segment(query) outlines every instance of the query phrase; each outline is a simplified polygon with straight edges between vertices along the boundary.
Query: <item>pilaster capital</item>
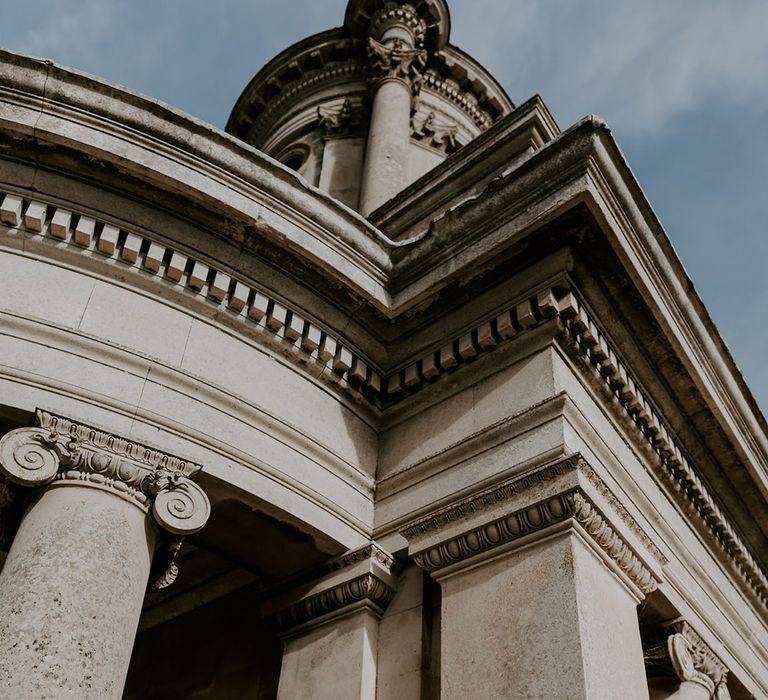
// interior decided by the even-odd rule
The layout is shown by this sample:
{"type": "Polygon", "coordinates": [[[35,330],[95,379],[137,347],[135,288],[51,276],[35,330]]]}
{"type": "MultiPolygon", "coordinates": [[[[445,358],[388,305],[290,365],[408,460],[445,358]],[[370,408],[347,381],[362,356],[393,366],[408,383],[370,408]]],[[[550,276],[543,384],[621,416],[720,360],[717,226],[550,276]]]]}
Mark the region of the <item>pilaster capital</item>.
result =
{"type": "Polygon", "coordinates": [[[10,482],[25,487],[85,485],[110,491],[152,515],[160,527],[176,536],[190,535],[200,530],[206,523],[210,514],[210,503],[205,493],[191,478],[201,470],[201,466],[133,441],[66,418],[38,410],[36,415],[38,427],[13,430],[0,438],[0,473],[10,482]]]}
{"type": "Polygon", "coordinates": [[[691,626],[687,621],[677,620],[665,626],[666,639],[648,646],[644,653],[647,667],[654,672],[664,674],[672,673],[682,683],[693,683],[703,686],[714,700],[730,700],[730,694],[727,685],[728,668],[691,626]]]}
{"type": "Polygon", "coordinates": [[[575,455],[535,471],[503,482],[408,524],[400,531],[409,543],[409,551],[415,563],[438,578],[508,549],[563,531],[572,530],[582,536],[640,598],[657,588],[665,558],[606,487],[580,455],[575,455]]]}
{"type": "Polygon", "coordinates": [[[389,80],[398,80],[406,84],[415,96],[420,91],[423,75],[427,62],[428,54],[424,46],[424,38],[426,31],[426,25],[413,7],[389,2],[372,17],[368,39],[368,54],[372,79],[377,85],[389,80]]]}
{"type": "Polygon", "coordinates": [[[373,542],[364,546],[333,559],[321,567],[277,587],[269,592],[271,598],[263,605],[263,612],[273,623],[285,638],[362,609],[380,617],[395,595],[400,567],[395,558],[373,542]]]}

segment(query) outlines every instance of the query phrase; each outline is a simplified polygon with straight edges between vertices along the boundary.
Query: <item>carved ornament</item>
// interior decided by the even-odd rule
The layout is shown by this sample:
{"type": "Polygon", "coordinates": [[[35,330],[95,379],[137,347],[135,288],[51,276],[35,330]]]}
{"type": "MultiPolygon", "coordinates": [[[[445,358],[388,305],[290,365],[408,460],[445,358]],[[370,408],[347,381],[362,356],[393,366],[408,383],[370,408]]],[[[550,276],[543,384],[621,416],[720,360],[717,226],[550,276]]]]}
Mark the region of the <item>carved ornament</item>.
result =
{"type": "Polygon", "coordinates": [[[441,150],[449,154],[454,152],[458,147],[456,136],[458,129],[457,125],[444,124],[437,121],[436,113],[432,110],[417,124],[416,118],[412,119],[411,134],[416,139],[424,142],[428,145],[441,150]]]}
{"type": "Polygon", "coordinates": [[[273,588],[268,593],[270,600],[265,607],[266,615],[281,632],[286,633],[298,627],[328,619],[351,610],[364,608],[380,616],[394,597],[397,577],[400,567],[395,558],[373,542],[362,547],[330,560],[321,567],[273,588]]]}
{"type": "Polygon", "coordinates": [[[404,82],[416,96],[420,90],[422,82],[422,74],[425,68],[427,59],[427,49],[409,48],[403,39],[397,38],[385,44],[378,42],[374,37],[369,37],[368,53],[373,81],[378,84],[385,81],[395,79],[404,82]]]}
{"type": "Polygon", "coordinates": [[[703,686],[714,700],[730,700],[730,693],[727,686],[728,668],[685,620],[678,620],[669,625],[664,639],[647,647],[644,652],[645,663],[650,675],[673,675],[682,683],[691,683],[703,686]]]}
{"type": "Polygon", "coordinates": [[[13,430],[0,438],[0,472],[9,481],[24,487],[86,485],[108,490],[136,505],[146,512],[151,510],[155,520],[167,532],[180,536],[192,534],[204,527],[210,513],[210,503],[204,491],[189,478],[199,472],[202,467],[155,449],[68,419],[38,410],[37,421],[40,427],[13,430]]]}
{"type": "Polygon", "coordinates": [[[427,29],[426,24],[411,5],[388,2],[372,18],[370,26],[369,35],[379,39],[387,29],[397,25],[405,27],[413,36],[415,47],[422,47],[427,29]]]}
{"type": "MultiPolygon", "coordinates": [[[[572,487],[551,497],[431,546],[413,556],[415,563],[427,571],[434,572],[534,533],[542,532],[562,523],[576,524],[619,568],[634,585],[646,595],[657,589],[658,581],[629,544],[611,525],[603,514],[581,487],[572,487]]],[[[437,531],[467,516],[508,500],[516,495],[556,479],[565,474],[582,468],[586,464],[581,456],[577,455],[523,477],[511,480],[420,520],[404,528],[400,533],[409,541],[426,533],[437,531]]],[[[627,523],[634,530],[639,529],[634,520],[627,523]]],[[[628,518],[628,514],[624,513],[619,517],[628,518]]]]}
{"type": "Polygon", "coordinates": [[[365,107],[354,105],[349,98],[345,98],[341,106],[336,108],[318,106],[317,111],[318,121],[321,129],[326,137],[343,137],[358,133],[364,126],[365,107]]]}

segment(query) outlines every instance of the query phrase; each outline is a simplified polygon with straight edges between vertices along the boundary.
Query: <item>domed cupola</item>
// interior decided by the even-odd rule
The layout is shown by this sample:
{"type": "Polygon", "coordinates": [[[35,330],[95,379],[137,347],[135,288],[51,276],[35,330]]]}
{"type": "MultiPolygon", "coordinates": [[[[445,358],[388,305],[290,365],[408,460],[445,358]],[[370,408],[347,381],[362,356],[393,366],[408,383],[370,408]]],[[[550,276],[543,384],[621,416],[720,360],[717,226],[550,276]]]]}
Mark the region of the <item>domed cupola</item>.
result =
{"type": "Polygon", "coordinates": [[[283,51],[256,75],[239,98],[226,127],[228,131],[302,174],[307,180],[366,216],[514,108],[504,90],[481,65],[450,43],[450,14],[445,0],[415,0],[411,4],[379,0],[350,0],[342,27],[314,35],[283,51]]]}

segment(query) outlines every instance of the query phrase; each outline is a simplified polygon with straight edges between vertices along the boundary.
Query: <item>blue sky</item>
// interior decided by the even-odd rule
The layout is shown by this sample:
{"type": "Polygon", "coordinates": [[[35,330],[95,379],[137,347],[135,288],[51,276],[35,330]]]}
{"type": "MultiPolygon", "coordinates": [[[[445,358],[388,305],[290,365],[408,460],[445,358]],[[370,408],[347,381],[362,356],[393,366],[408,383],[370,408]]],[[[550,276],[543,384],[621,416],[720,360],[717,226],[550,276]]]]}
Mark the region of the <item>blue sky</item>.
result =
{"type": "MultiPolygon", "coordinates": [[[[473,55],[495,74],[517,104],[539,92],[563,129],[589,112],[606,118],[761,406],[768,407],[768,293],[768,2],[759,0],[452,0],[452,41],[473,55]]],[[[45,57],[130,87],[222,127],[239,93],[262,64],[295,40],[342,23],[346,0],[29,0],[6,3],[0,28],[0,46],[45,57]]]]}

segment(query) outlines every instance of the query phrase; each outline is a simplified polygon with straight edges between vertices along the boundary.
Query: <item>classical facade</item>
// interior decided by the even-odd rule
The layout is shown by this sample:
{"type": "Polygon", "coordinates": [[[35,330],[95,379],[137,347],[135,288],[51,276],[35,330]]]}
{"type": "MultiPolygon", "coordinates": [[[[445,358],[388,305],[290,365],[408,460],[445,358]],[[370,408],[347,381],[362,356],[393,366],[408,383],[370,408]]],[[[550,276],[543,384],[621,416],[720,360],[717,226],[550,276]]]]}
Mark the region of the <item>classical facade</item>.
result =
{"type": "Polygon", "coordinates": [[[355,700],[768,698],[768,436],[764,419],[605,123],[591,116],[562,132],[538,96],[516,106],[483,67],[450,43],[450,14],[445,0],[350,0],[342,27],[306,39],[277,56],[246,86],[223,132],[138,95],[45,61],[0,51],[0,530],[4,562],[0,578],[0,698],[355,700]]]}

